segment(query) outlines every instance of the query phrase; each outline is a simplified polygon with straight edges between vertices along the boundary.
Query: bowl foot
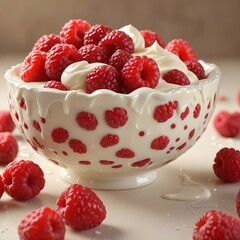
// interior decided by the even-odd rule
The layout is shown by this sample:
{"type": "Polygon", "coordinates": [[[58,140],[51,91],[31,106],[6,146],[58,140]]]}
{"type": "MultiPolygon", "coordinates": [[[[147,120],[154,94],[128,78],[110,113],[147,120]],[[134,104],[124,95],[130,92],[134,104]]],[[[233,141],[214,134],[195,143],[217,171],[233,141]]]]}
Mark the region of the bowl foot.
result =
{"type": "Polygon", "coordinates": [[[124,190],[137,188],[145,186],[151,183],[156,179],[157,175],[156,171],[154,171],[142,172],[137,175],[110,175],[106,174],[98,175],[90,176],[92,175],[83,174],[78,172],[70,171],[67,169],[61,169],[60,172],[60,176],[66,181],[72,184],[74,183],[78,183],[83,185],[92,189],[101,190],[124,190]]]}

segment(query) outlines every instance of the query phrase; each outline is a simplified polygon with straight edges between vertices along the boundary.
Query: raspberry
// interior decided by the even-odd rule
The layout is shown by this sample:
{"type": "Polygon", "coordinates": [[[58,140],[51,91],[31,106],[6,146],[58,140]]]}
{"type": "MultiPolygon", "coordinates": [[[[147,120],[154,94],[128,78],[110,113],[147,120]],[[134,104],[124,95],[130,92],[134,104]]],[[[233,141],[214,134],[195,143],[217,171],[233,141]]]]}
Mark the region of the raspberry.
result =
{"type": "Polygon", "coordinates": [[[39,50],[44,52],[48,52],[55,44],[60,43],[61,43],[60,36],[53,34],[49,34],[51,35],[44,35],[38,39],[33,48],[33,50],[39,50]]]}
{"type": "Polygon", "coordinates": [[[72,44],[78,49],[84,45],[84,37],[85,33],[89,30],[91,26],[90,25],[88,22],[80,19],[73,19],[69,21],[68,21],[63,27],[60,33],[62,43],[72,44]]]}
{"type": "Polygon", "coordinates": [[[69,142],[69,146],[73,151],[74,152],[82,154],[87,152],[87,148],[85,144],[81,141],[77,139],[71,139],[69,142]]]}
{"type": "Polygon", "coordinates": [[[113,30],[109,27],[102,24],[98,24],[93,26],[85,33],[84,38],[84,43],[85,45],[92,44],[98,45],[101,39],[106,36],[106,35],[112,31],[113,30]]]}
{"type": "Polygon", "coordinates": [[[123,85],[127,92],[129,93],[139,88],[144,87],[154,88],[157,86],[160,76],[160,72],[157,64],[153,59],[149,58],[146,56],[135,56],[126,63],[123,68],[121,72],[122,82],[123,80],[123,85]]]}
{"type": "Polygon", "coordinates": [[[62,218],[56,211],[51,209],[48,207],[41,207],[41,208],[34,210],[27,214],[24,218],[20,223],[18,227],[18,233],[20,237],[21,240],[64,240],[65,232],[65,226],[64,222],[62,218]]]}
{"type": "Polygon", "coordinates": [[[65,190],[59,197],[56,203],[56,209],[58,213],[62,216],[67,226],[76,229],[83,230],[95,227],[101,224],[106,217],[106,211],[105,207],[103,203],[97,195],[96,193],[91,190],[91,189],[78,184],[73,184],[65,190]]]}
{"type": "Polygon", "coordinates": [[[240,218],[240,189],[237,195],[236,202],[236,207],[239,218],[240,218]]]}
{"type": "Polygon", "coordinates": [[[33,162],[29,160],[17,160],[19,161],[14,161],[8,164],[5,169],[2,176],[3,178],[4,188],[6,193],[13,198],[17,200],[27,200],[33,198],[40,193],[40,192],[44,187],[45,183],[44,174],[42,170],[38,165],[33,162]]]}
{"type": "Polygon", "coordinates": [[[205,71],[203,67],[200,62],[193,60],[188,60],[190,61],[186,61],[185,64],[187,66],[188,70],[192,72],[197,76],[199,80],[205,79],[205,71]]]}
{"type": "Polygon", "coordinates": [[[126,51],[131,54],[134,52],[134,44],[132,38],[124,32],[122,31],[116,30],[114,30],[109,33],[99,42],[99,46],[104,48],[106,51],[108,58],[112,56],[111,55],[119,49],[125,50],[126,51]]]}
{"type": "Polygon", "coordinates": [[[66,91],[67,90],[65,86],[60,82],[55,80],[50,80],[52,81],[48,81],[44,86],[44,88],[50,88],[57,89],[62,91],[66,91]]]}
{"type": "Polygon", "coordinates": [[[190,81],[185,73],[177,69],[174,69],[169,71],[163,75],[163,78],[166,82],[179,85],[190,85],[190,81]]]}
{"type": "Polygon", "coordinates": [[[145,47],[150,47],[156,40],[158,44],[163,48],[165,48],[165,44],[164,44],[163,40],[157,33],[150,30],[142,30],[140,31],[145,41],[145,47]]]}
{"type": "Polygon", "coordinates": [[[65,68],[69,65],[80,60],[81,58],[80,54],[76,48],[72,45],[68,44],[56,44],[56,45],[52,47],[47,56],[47,59],[45,65],[46,71],[48,75],[51,79],[60,80],[61,75],[65,68]]]}
{"type": "Polygon", "coordinates": [[[105,119],[108,125],[109,126],[113,128],[117,128],[122,127],[127,123],[128,119],[128,115],[126,110],[125,109],[118,107],[116,107],[111,110],[109,110],[105,111],[105,119]]]}
{"type": "Polygon", "coordinates": [[[240,151],[233,148],[222,148],[222,149],[218,151],[214,160],[213,169],[216,176],[224,182],[229,182],[231,183],[240,181],[240,151]]]}
{"type": "Polygon", "coordinates": [[[0,200],[4,192],[4,185],[3,184],[1,174],[0,177],[0,200]]]}
{"type": "Polygon", "coordinates": [[[197,57],[196,54],[188,42],[181,39],[175,39],[171,41],[170,41],[165,48],[167,50],[178,56],[183,62],[191,60],[197,61],[197,57]]]}
{"type": "Polygon", "coordinates": [[[0,163],[8,163],[13,161],[17,155],[18,153],[18,145],[15,137],[9,132],[4,132],[0,133],[0,163]]]}
{"type": "Polygon", "coordinates": [[[69,135],[68,131],[62,128],[56,128],[52,130],[51,136],[54,142],[58,143],[62,143],[66,142],[67,138],[68,140],[69,135]]]}
{"type": "Polygon", "coordinates": [[[0,111],[0,132],[11,132],[15,129],[15,125],[12,119],[10,112],[7,110],[2,110],[4,111],[0,111]]]}
{"type": "Polygon", "coordinates": [[[86,45],[80,48],[79,51],[81,59],[81,60],[85,60],[89,63],[99,62],[103,63],[107,63],[107,56],[104,50],[100,47],[93,44],[88,44],[90,45],[86,45]]]}
{"type": "Polygon", "coordinates": [[[236,137],[240,132],[240,113],[230,113],[226,111],[220,111],[214,118],[213,123],[215,128],[221,136],[226,137],[236,137]]]}
{"type": "Polygon", "coordinates": [[[77,122],[80,127],[85,129],[89,131],[94,130],[95,130],[98,124],[97,118],[96,118],[94,114],[87,112],[79,112],[76,118],[77,122]]]}
{"type": "Polygon", "coordinates": [[[106,89],[111,90],[115,92],[121,92],[122,86],[119,73],[114,67],[107,65],[102,65],[104,66],[99,66],[90,71],[87,75],[86,80],[86,92],[90,94],[91,93],[99,89],[106,89]]]}
{"type": "Polygon", "coordinates": [[[109,60],[109,64],[114,67],[120,72],[125,64],[133,57],[131,54],[121,49],[118,50],[111,56],[109,60]]]}
{"type": "Polygon", "coordinates": [[[45,69],[45,64],[47,56],[47,54],[48,53],[37,50],[33,50],[35,51],[30,52],[28,56],[25,58],[23,63],[21,67],[19,76],[26,82],[37,82],[48,81],[49,79],[45,69]]]}
{"type": "Polygon", "coordinates": [[[119,137],[116,135],[110,134],[105,135],[102,139],[101,138],[100,145],[105,148],[118,144],[119,140],[119,137]]]}
{"type": "Polygon", "coordinates": [[[236,218],[223,212],[214,210],[210,210],[203,214],[203,216],[196,222],[195,227],[193,234],[193,240],[236,240],[240,239],[240,221],[236,218]]]}
{"type": "Polygon", "coordinates": [[[171,102],[171,101],[165,104],[156,106],[153,113],[153,118],[158,122],[164,122],[171,118],[173,115],[175,110],[177,109],[178,103],[177,101],[171,102]]]}

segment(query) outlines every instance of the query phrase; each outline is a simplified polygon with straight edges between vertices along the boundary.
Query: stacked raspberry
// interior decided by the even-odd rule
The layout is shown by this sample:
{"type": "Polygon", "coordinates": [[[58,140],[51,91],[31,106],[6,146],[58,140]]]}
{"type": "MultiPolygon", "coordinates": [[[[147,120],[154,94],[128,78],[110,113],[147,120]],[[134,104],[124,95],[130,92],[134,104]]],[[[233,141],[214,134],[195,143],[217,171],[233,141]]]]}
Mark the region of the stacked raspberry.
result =
{"type": "MultiPolygon", "coordinates": [[[[26,82],[40,82],[47,81],[44,88],[55,88],[64,91],[69,89],[61,83],[61,76],[64,70],[70,65],[76,62],[85,61],[89,63],[102,63],[102,65],[93,69],[87,74],[85,82],[87,93],[91,93],[99,89],[108,89],[120,93],[129,93],[139,88],[143,87],[156,88],[160,79],[160,74],[161,70],[155,60],[145,55],[141,56],[136,56],[134,42],[132,38],[122,30],[113,30],[109,27],[101,24],[91,26],[88,22],[80,19],[71,20],[64,25],[59,35],[53,34],[42,36],[35,44],[33,49],[25,59],[21,68],[20,77],[26,82]]],[[[194,73],[198,79],[205,79],[205,74],[204,69],[198,61],[195,53],[187,41],[180,40],[174,40],[165,45],[161,37],[155,32],[148,30],[140,31],[145,44],[145,48],[149,47],[156,42],[160,46],[170,52],[177,55],[185,64],[188,70],[194,73]]],[[[191,83],[185,73],[178,69],[173,69],[162,76],[162,79],[171,84],[184,85],[188,85],[191,83]]]]}

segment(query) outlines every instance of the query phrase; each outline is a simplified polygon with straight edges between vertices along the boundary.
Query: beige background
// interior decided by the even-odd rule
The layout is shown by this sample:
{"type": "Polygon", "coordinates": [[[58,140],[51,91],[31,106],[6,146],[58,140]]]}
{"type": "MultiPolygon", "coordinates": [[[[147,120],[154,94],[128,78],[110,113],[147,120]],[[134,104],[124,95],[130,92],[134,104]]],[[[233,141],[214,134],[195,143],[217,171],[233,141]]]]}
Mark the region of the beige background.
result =
{"type": "Polygon", "coordinates": [[[182,38],[188,40],[197,53],[200,58],[234,57],[240,57],[240,0],[234,0],[146,0],[111,0],[43,0],[39,1],[29,0],[0,0],[0,55],[16,53],[24,54],[30,51],[35,41],[43,34],[55,33],[59,33],[64,23],[70,19],[77,18],[81,18],[87,20],[93,25],[97,23],[102,23],[110,26],[113,28],[119,28],[124,25],[131,23],[139,29],[150,29],[157,32],[161,35],[166,42],[174,38],[182,38]]]}

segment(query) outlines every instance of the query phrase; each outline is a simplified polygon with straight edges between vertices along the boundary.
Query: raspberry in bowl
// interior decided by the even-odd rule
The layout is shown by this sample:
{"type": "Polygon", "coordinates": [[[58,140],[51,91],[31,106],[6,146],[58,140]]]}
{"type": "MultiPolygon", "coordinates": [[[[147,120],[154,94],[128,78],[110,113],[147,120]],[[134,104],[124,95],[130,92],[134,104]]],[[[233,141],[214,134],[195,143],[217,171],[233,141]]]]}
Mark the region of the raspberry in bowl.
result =
{"type": "MultiPolygon", "coordinates": [[[[82,38],[69,44],[64,39],[54,44],[47,53],[35,48],[26,58],[23,63],[15,66],[8,70],[5,76],[8,82],[10,111],[16,125],[33,149],[45,158],[61,167],[60,175],[66,180],[72,183],[80,183],[86,186],[97,189],[129,189],[144,186],[152,182],[157,176],[156,169],[176,159],[194,145],[205,130],[215,108],[217,92],[221,75],[217,66],[198,60],[194,52],[188,42],[181,40],[173,40],[164,47],[159,45],[159,36],[151,33],[151,43],[150,47],[145,29],[143,34],[130,24],[116,31],[104,25],[91,26],[84,21],[80,24],[79,20],[70,20],[69,27],[79,28],[81,34],[68,36],[82,38]],[[80,42],[84,46],[74,45],[74,42],[80,42]],[[155,36],[156,41],[152,40],[155,36]]],[[[62,31],[68,30],[67,23],[62,31]]],[[[61,33],[61,39],[67,34],[61,33]]]]}

